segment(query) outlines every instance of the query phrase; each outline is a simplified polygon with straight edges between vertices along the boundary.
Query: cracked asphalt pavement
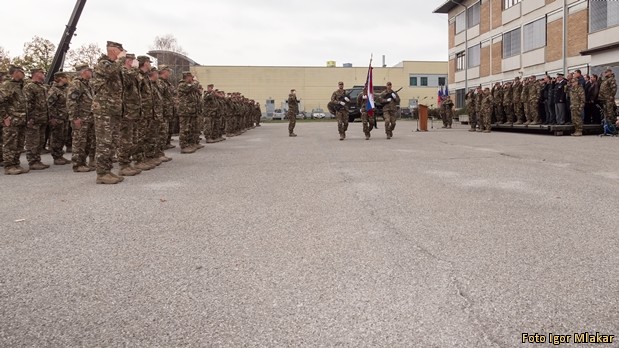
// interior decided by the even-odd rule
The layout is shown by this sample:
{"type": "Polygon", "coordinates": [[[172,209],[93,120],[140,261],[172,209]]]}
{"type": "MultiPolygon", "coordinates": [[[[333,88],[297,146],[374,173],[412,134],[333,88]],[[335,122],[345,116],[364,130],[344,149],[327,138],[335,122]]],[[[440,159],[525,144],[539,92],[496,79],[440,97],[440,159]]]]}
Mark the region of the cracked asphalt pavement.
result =
{"type": "Polygon", "coordinates": [[[0,346],[5,347],[431,347],[521,347],[522,333],[563,334],[586,332],[619,335],[619,167],[615,158],[619,139],[590,136],[580,138],[506,133],[470,134],[463,125],[451,130],[434,129],[426,133],[413,132],[416,123],[399,121],[392,140],[385,140],[382,126],[365,142],[360,123],[351,124],[346,141],[339,141],[336,123],[297,123],[297,138],[287,137],[287,124],[268,124],[190,155],[180,155],[178,149],[167,151],[174,161],[113,186],[95,185],[95,174],[74,174],[68,165],[18,176],[1,176],[0,265],[0,346]]]}

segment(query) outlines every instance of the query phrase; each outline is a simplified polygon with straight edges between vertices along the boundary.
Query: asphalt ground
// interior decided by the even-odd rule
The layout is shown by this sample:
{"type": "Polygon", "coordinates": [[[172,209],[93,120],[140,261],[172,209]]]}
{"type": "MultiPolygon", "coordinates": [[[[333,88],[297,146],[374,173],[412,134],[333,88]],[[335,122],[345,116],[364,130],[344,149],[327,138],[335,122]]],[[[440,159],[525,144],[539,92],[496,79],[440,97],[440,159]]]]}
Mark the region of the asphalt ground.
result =
{"type": "Polygon", "coordinates": [[[0,252],[0,347],[288,347],[522,347],[522,334],[570,334],[586,332],[616,335],[613,343],[604,347],[619,347],[619,192],[618,139],[593,136],[577,138],[507,133],[468,133],[465,127],[415,132],[416,123],[400,121],[391,140],[385,140],[382,123],[370,141],[364,141],[360,123],[351,124],[346,141],[339,141],[335,122],[297,123],[296,138],[287,137],[287,124],[268,124],[186,156],[177,149],[167,151],[175,160],[116,185],[95,185],[95,173],[77,174],[68,165],[17,176],[1,176],[0,252]]]}

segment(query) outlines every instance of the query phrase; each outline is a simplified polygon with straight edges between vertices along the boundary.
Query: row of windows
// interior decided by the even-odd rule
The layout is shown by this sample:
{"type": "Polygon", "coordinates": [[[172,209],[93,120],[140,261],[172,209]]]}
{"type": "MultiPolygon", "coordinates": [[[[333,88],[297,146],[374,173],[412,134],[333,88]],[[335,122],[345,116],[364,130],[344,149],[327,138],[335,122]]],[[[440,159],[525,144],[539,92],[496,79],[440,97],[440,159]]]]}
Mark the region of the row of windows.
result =
{"type": "MultiPolygon", "coordinates": [[[[502,58],[506,59],[514,56],[546,46],[547,40],[546,19],[545,17],[527,24],[520,28],[504,33],[502,37],[502,58]]],[[[481,43],[468,48],[468,67],[475,67],[480,65],[480,55],[481,43]]],[[[464,61],[464,52],[461,52],[456,55],[456,70],[462,70],[466,68],[464,61]]]]}
{"type": "Polygon", "coordinates": [[[503,3],[503,10],[505,10],[516,5],[517,4],[521,2],[521,0],[504,0],[503,3]]]}
{"type": "MultiPolygon", "coordinates": [[[[429,80],[427,76],[410,76],[409,83],[410,86],[414,87],[418,86],[427,87],[431,86],[432,87],[436,87],[437,85],[432,85],[434,86],[429,85],[429,80]]],[[[446,84],[446,77],[438,77],[438,82],[438,86],[445,86],[446,84]]]]}
{"type": "Polygon", "coordinates": [[[466,27],[471,28],[479,24],[481,17],[481,2],[477,2],[466,10],[456,16],[455,21],[455,27],[456,33],[462,32],[466,27]]]}

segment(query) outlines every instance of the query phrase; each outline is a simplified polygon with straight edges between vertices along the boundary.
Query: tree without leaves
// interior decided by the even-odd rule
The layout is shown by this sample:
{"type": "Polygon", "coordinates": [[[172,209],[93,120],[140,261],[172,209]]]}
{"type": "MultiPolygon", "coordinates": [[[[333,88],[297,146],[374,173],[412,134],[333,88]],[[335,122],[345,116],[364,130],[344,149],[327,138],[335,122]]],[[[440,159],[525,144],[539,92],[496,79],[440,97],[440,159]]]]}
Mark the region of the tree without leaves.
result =
{"type": "Polygon", "coordinates": [[[9,52],[4,49],[4,48],[0,46],[0,71],[7,71],[9,66],[11,62],[10,55],[9,57],[9,52]]]}
{"type": "Polygon", "coordinates": [[[71,49],[68,51],[64,66],[65,66],[65,70],[71,70],[75,65],[80,64],[87,64],[91,67],[94,67],[100,57],[103,53],[102,49],[95,43],[91,43],[89,44],[85,44],[75,49],[71,49]]]}
{"type": "Polygon", "coordinates": [[[180,54],[187,55],[187,54],[178,43],[177,39],[171,34],[167,34],[162,36],[156,36],[153,43],[152,50],[165,50],[175,52],[180,54]]]}

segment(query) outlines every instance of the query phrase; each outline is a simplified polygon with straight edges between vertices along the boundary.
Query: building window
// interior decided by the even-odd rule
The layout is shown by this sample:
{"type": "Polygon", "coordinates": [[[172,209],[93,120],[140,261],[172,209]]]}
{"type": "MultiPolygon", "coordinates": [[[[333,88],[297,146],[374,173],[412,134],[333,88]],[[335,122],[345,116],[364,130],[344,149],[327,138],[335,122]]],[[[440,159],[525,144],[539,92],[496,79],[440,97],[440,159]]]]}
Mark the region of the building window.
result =
{"type": "Polygon", "coordinates": [[[410,84],[408,85],[412,86],[416,86],[418,85],[417,82],[417,77],[413,76],[411,76],[410,79],[410,84]]]}
{"type": "Polygon", "coordinates": [[[428,86],[428,77],[420,77],[420,85],[423,86],[428,86]]]}
{"type": "Polygon", "coordinates": [[[457,34],[465,30],[466,22],[466,17],[465,19],[466,13],[467,12],[462,12],[456,16],[455,22],[455,26],[456,34],[457,34]]]}
{"type": "Polygon", "coordinates": [[[460,71],[465,69],[466,68],[465,61],[465,53],[464,51],[456,54],[456,71],[460,71]]]}
{"type": "Polygon", "coordinates": [[[503,3],[503,10],[505,10],[516,5],[517,4],[521,2],[521,0],[504,0],[503,3]]]}
{"type": "Polygon", "coordinates": [[[534,22],[524,25],[523,30],[523,48],[524,52],[530,51],[536,49],[546,46],[546,18],[544,17],[534,22]]]}
{"type": "Polygon", "coordinates": [[[619,1],[609,1],[589,0],[589,13],[590,17],[589,20],[590,26],[589,31],[594,32],[619,25],[619,1]]]}
{"type": "Polygon", "coordinates": [[[521,50],[521,32],[520,27],[516,29],[511,31],[503,34],[502,42],[503,48],[503,58],[509,58],[520,54],[521,50]]]}
{"type": "Polygon", "coordinates": [[[465,95],[466,97],[465,89],[457,89],[456,92],[455,108],[463,108],[465,104],[465,95]]]}
{"type": "Polygon", "coordinates": [[[481,46],[482,45],[478,44],[476,45],[468,48],[468,68],[475,67],[480,65],[480,50],[481,46]]]}
{"type": "Polygon", "coordinates": [[[480,18],[481,2],[477,2],[477,3],[468,8],[468,15],[467,13],[468,19],[468,28],[472,28],[480,23],[480,18]]]}
{"type": "Polygon", "coordinates": [[[445,86],[446,82],[446,78],[444,77],[439,77],[438,80],[438,85],[441,86],[445,86]]]}

